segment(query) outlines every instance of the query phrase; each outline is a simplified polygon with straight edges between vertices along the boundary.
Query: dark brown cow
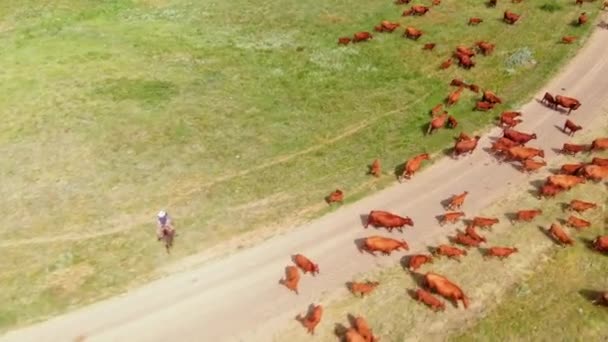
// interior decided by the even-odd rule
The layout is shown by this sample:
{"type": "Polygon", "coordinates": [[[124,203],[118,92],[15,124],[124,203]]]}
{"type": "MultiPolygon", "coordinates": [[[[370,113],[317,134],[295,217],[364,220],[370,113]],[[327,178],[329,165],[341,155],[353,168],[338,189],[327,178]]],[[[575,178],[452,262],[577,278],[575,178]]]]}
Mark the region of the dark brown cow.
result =
{"type": "Polygon", "coordinates": [[[569,203],[568,208],[568,210],[573,211],[571,210],[578,212],[576,213],[581,213],[587,211],[585,210],[593,209],[597,208],[597,204],[591,202],[587,202],[579,200],[574,199],[569,203]]]}
{"type": "Polygon", "coordinates": [[[515,24],[520,18],[520,15],[514,13],[507,10],[507,11],[504,12],[503,19],[504,22],[511,25],[515,24]]]}
{"type": "Polygon", "coordinates": [[[412,219],[408,217],[403,217],[384,211],[380,211],[372,210],[369,214],[366,224],[363,227],[367,229],[370,224],[374,227],[379,228],[379,227],[386,228],[390,232],[394,229],[400,230],[398,231],[403,232],[402,228],[406,226],[413,226],[414,224],[412,219]]]}
{"type": "Polygon", "coordinates": [[[490,247],[486,252],[484,256],[484,258],[491,257],[497,257],[501,259],[501,260],[508,257],[512,254],[518,252],[518,249],[515,247],[490,247]]]}
{"type": "Polygon", "coordinates": [[[608,137],[604,138],[598,138],[594,140],[590,146],[589,150],[592,151],[607,150],[608,148],[608,137]]]}
{"type": "Polygon", "coordinates": [[[503,130],[503,136],[512,140],[520,144],[525,144],[531,140],[536,139],[537,137],[535,133],[530,134],[507,128],[503,130]]]}
{"type": "Polygon", "coordinates": [[[439,223],[442,226],[447,223],[451,223],[452,224],[456,222],[460,218],[465,216],[465,212],[449,212],[444,214],[441,218],[439,223]]]}
{"type": "Polygon", "coordinates": [[[471,17],[468,22],[468,25],[477,25],[483,22],[483,19],[475,17],[471,17]]]}
{"type": "Polygon", "coordinates": [[[407,27],[404,34],[407,38],[415,40],[419,39],[422,36],[423,32],[413,27],[407,27]]]}
{"type": "Polygon", "coordinates": [[[368,281],[364,283],[362,282],[353,282],[349,284],[349,290],[355,295],[359,295],[362,297],[367,294],[371,293],[379,284],[379,282],[374,282],[368,281]]]}
{"type": "Polygon", "coordinates": [[[480,89],[478,85],[472,84],[469,85],[469,90],[473,91],[471,92],[479,93],[480,89]]]}
{"type": "Polygon", "coordinates": [[[578,125],[571,121],[572,120],[567,119],[563,127],[562,131],[570,136],[572,136],[576,133],[575,132],[582,129],[582,126],[578,125]],[[565,131],[568,130],[568,132],[565,131]]]}
{"type": "Polygon", "coordinates": [[[586,12],[584,12],[578,17],[578,21],[577,21],[579,26],[584,25],[588,20],[588,15],[587,17],[586,12]]]}
{"type": "Polygon", "coordinates": [[[403,173],[399,179],[398,179],[400,183],[404,178],[406,179],[410,179],[420,168],[422,161],[431,159],[430,158],[430,157],[427,153],[423,153],[412,158],[405,163],[405,165],[403,173]]]}
{"type": "Polygon", "coordinates": [[[434,296],[429,292],[422,289],[418,289],[416,292],[416,299],[430,307],[433,311],[441,311],[445,310],[445,305],[439,299],[434,296]]]}
{"type": "Polygon", "coordinates": [[[558,105],[559,106],[563,107],[568,109],[568,115],[570,114],[572,110],[577,110],[581,105],[580,101],[574,98],[564,96],[560,95],[556,95],[555,97],[556,109],[558,105]]]}
{"type": "Polygon", "coordinates": [[[347,45],[351,42],[351,38],[347,37],[340,37],[338,40],[338,44],[341,45],[347,45]]]}
{"type": "Polygon", "coordinates": [[[458,122],[455,117],[451,116],[448,116],[448,120],[447,125],[448,128],[453,129],[457,127],[458,126],[458,122]]]}
{"type": "Polygon", "coordinates": [[[459,155],[467,153],[472,154],[477,146],[478,142],[479,141],[481,137],[476,135],[473,139],[460,141],[456,142],[453,152],[452,156],[455,157],[459,156],[459,155]]]}
{"type": "Polygon", "coordinates": [[[373,37],[371,33],[367,32],[358,32],[354,34],[353,43],[356,43],[373,39],[373,37]]]}
{"type": "Polygon", "coordinates": [[[585,145],[578,144],[564,143],[561,152],[564,154],[573,155],[573,156],[587,149],[587,146],[585,145]]]}
{"type": "Polygon", "coordinates": [[[442,256],[446,256],[451,259],[453,259],[459,262],[460,262],[460,256],[465,256],[467,255],[467,251],[459,248],[443,244],[438,246],[434,249],[433,254],[442,256]]]}
{"type": "Polygon", "coordinates": [[[459,287],[444,277],[435,273],[430,272],[425,275],[425,283],[430,289],[434,290],[439,294],[445,298],[453,301],[457,305],[457,301],[461,300],[463,303],[465,309],[468,308],[469,303],[469,299],[467,297],[459,287]]]}
{"type": "Polygon", "coordinates": [[[312,308],[305,317],[299,315],[295,318],[305,327],[309,333],[314,335],[314,330],[321,320],[321,319],[323,313],[323,309],[321,305],[317,305],[312,307],[312,308]]]}
{"type": "Polygon", "coordinates": [[[359,248],[359,252],[367,251],[374,255],[376,251],[380,251],[383,255],[390,255],[392,251],[398,250],[402,248],[407,251],[409,247],[406,241],[404,240],[399,241],[394,239],[378,236],[371,236],[364,239],[363,244],[359,248]]]}
{"type": "Polygon", "coordinates": [[[408,267],[411,272],[415,271],[420,268],[423,264],[429,263],[433,263],[433,255],[418,254],[410,257],[409,260],[408,267]]]}
{"type": "Polygon", "coordinates": [[[450,83],[450,86],[463,87],[467,87],[467,84],[463,81],[459,79],[452,79],[450,83]]]}
{"type": "Polygon", "coordinates": [[[436,44],[434,43],[426,43],[425,45],[424,43],[423,50],[427,50],[431,51],[435,48],[436,44]]]}
{"type": "Polygon", "coordinates": [[[573,245],[574,241],[559,225],[554,223],[555,224],[552,224],[548,232],[554,239],[554,240],[562,245],[573,245]]]}
{"type": "Polygon", "coordinates": [[[544,95],[542,101],[541,99],[541,104],[544,104],[548,106],[548,107],[552,107],[555,109],[557,109],[557,104],[554,98],[550,93],[546,92],[544,95]]]}

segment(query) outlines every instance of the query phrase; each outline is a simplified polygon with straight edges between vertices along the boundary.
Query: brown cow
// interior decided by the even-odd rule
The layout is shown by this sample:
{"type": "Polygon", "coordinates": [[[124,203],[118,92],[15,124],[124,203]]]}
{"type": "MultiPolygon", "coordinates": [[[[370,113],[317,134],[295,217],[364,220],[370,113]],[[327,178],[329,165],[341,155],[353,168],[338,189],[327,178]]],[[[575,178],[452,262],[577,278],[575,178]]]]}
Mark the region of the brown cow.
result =
{"type": "Polygon", "coordinates": [[[608,137],[604,138],[600,138],[593,140],[593,141],[589,149],[590,151],[607,150],[608,148],[608,137]]]}
{"type": "Polygon", "coordinates": [[[407,10],[405,10],[403,11],[402,16],[409,16],[413,14],[413,10],[411,8],[407,10]]]}
{"type": "Polygon", "coordinates": [[[453,59],[449,58],[448,59],[442,62],[440,66],[440,69],[444,70],[448,68],[452,65],[452,60],[453,59]]]}
{"type": "Polygon", "coordinates": [[[600,181],[604,179],[608,178],[608,166],[589,165],[585,165],[582,170],[582,174],[587,178],[596,181],[600,181]]]}
{"type": "Polygon", "coordinates": [[[450,198],[450,202],[447,206],[447,209],[451,210],[460,209],[464,202],[468,193],[468,191],[464,191],[463,193],[457,195],[453,195],[451,199],[450,198]]]}
{"type": "Polygon", "coordinates": [[[440,220],[440,226],[442,226],[447,223],[451,223],[452,224],[456,222],[460,218],[465,216],[465,212],[448,212],[443,215],[440,220]]]}
{"type": "Polygon", "coordinates": [[[554,107],[554,109],[557,109],[557,104],[554,98],[550,93],[546,92],[544,95],[542,101],[541,99],[541,104],[545,104],[549,107],[554,107]]]}
{"type": "Polygon", "coordinates": [[[530,222],[531,221],[537,216],[541,214],[542,214],[542,210],[538,209],[530,209],[528,210],[521,210],[516,213],[516,217],[515,220],[518,221],[530,222]]]}
{"type": "Polygon", "coordinates": [[[572,110],[577,110],[581,105],[580,101],[577,100],[577,99],[560,95],[556,95],[555,97],[556,109],[558,105],[559,106],[566,108],[568,108],[568,115],[570,114],[572,110]]]}
{"type": "Polygon", "coordinates": [[[475,51],[465,46],[457,46],[456,51],[457,56],[459,54],[465,55],[469,57],[472,57],[476,55],[475,51]]]}
{"type": "Polygon", "coordinates": [[[575,0],[575,4],[581,6],[582,6],[584,1],[582,0],[575,0]]]}
{"type": "Polygon", "coordinates": [[[373,37],[371,33],[367,32],[358,32],[354,34],[353,43],[356,43],[373,39],[373,37]]]}
{"type": "Polygon", "coordinates": [[[504,111],[506,112],[502,112],[500,117],[503,118],[509,118],[514,119],[518,117],[522,116],[522,112],[508,111],[504,111]]]}
{"type": "Polygon", "coordinates": [[[485,41],[478,41],[480,42],[476,42],[477,47],[478,47],[484,56],[491,55],[495,47],[495,45],[485,41]]]}
{"type": "Polygon", "coordinates": [[[380,251],[385,255],[390,255],[392,251],[398,250],[402,248],[407,251],[409,247],[406,241],[404,240],[399,241],[394,239],[378,236],[371,236],[366,238],[365,238],[361,247],[359,247],[359,251],[361,254],[364,250],[369,252],[374,255],[376,251],[380,251]]]}
{"type": "Polygon", "coordinates": [[[583,12],[578,18],[578,25],[580,26],[585,24],[588,20],[588,15],[587,17],[586,12],[583,12]]]}
{"type": "Polygon", "coordinates": [[[358,282],[353,282],[349,284],[349,290],[355,295],[359,294],[362,297],[367,294],[371,293],[379,284],[379,282],[374,282],[368,281],[364,283],[358,282]]]}
{"type": "Polygon", "coordinates": [[[411,0],[396,0],[395,3],[396,4],[409,4],[411,0]]]}
{"type": "Polygon", "coordinates": [[[480,90],[478,85],[472,84],[469,85],[469,90],[473,91],[471,92],[479,93],[480,90]]]}
{"type": "Polygon", "coordinates": [[[476,64],[470,57],[463,54],[457,54],[457,57],[459,61],[459,66],[463,67],[465,69],[470,69],[470,68],[475,66],[476,64]]]}
{"type": "Polygon", "coordinates": [[[483,95],[482,100],[483,101],[489,102],[495,104],[501,104],[502,102],[501,98],[500,98],[494,93],[490,91],[484,91],[483,95]]]}
{"type": "Polygon", "coordinates": [[[343,335],[345,342],[367,342],[354,328],[350,328],[345,331],[343,335]]]}
{"type": "Polygon", "coordinates": [[[535,133],[530,134],[517,131],[516,130],[507,128],[503,130],[503,136],[512,140],[520,144],[525,144],[531,140],[536,139],[537,137],[535,133]]]}
{"type": "Polygon", "coordinates": [[[404,34],[407,38],[411,39],[416,40],[422,36],[423,32],[413,27],[407,27],[404,34]]]}
{"type": "Polygon", "coordinates": [[[468,25],[477,25],[483,22],[483,19],[475,17],[471,17],[468,22],[468,25]]]}
{"type": "Polygon", "coordinates": [[[430,110],[432,116],[436,116],[440,114],[441,113],[443,108],[443,104],[441,102],[434,107],[430,110]]]}
{"type": "Polygon", "coordinates": [[[564,143],[561,152],[564,154],[573,155],[573,157],[577,153],[579,153],[586,150],[587,148],[585,145],[579,144],[564,143]]]}
{"type": "Polygon", "coordinates": [[[461,85],[458,89],[449,94],[446,101],[447,102],[447,106],[450,106],[456,104],[459,100],[459,99],[464,87],[462,86],[461,85]]]}
{"type": "Polygon", "coordinates": [[[417,300],[425,304],[430,307],[433,311],[441,311],[445,310],[445,305],[439,299],[434,296],[429,292],[422,289],[418,289],[417,291],[416,289],[416,296],[417,300]]]}
{"type": "Polygon", "coordinates": [[[381,25],[384,31],[391,32],[392,32],[401,25],[399,24],[401,23],[392,22],[385,20],[381,22],[381,25]]]}
{"type": "Polygon", "coordinates": [[[544,151],[539,149],[528,147],[519,146],[515,146],[508,149],[507,154],[508,152],[508,158],[510,159],[522,161],[538,156],[544,159],[544,151]]]}
{"type": "Polygon", "coordinates": [[[309,272],[314,276],[319,273],[319,266],[313,262],[303,255],[301,254],[297,254],[293,256],[294,262],[303,272],[305,274],[309,272]]]}
{"type": "Polygon", "coordinates": [[[572,120],[567,119],[563,127],[563,132],[568,134],[569,136],[573,136],[575,132],[582,129],[582,126],[578,125],[571,121],[572,120]],[[566,129],[570,130],[568,131],[570,132],[566,132],[566,129]]]}
{"type": "Polygon", "coordinates": [[[460,256],[465,256],[467,255],[467,251],[459,248],[443,244],[438,246],[437,246],[433,252],[434,255],[446,256],[451,259],[453,259],[459,262],[460,262],[460,256]]]}
{"type": "Polygon", "coordinates": [[[415,271],[420,268],[423,264],[429,263],[433,263],[433,255],[417,254],[416,255],[412,255],[409,259],[408,267],[411,272],[415,271]]]}
{"type": "Polygon", "coordinates": [[[326,198],[327,203],[330,204],[334,202],[338,202],[341,203],[343,202],[344,194],[342,190],[338,189],[337,189],[334,191],[328,196],[326,198]]]}
{"type": "Polygon", "coordinates": [[[436,44],[434,43],[426,43],[425,45],[424,43],[423,50],[427,50],[431,51],[435,48],[436,44]]]}
{"type": "Polygon", "coordinates": [[[572,211],[572,210],[577,212],[580,213],[584,212],[587,210],[597,208],[597,204],[591,202],[587,202],[579,200],[574,199],[573,201],[572,199],[568,206],[568,210],[572,211]]]}
{"type": "Polygon", "coordinates": [[[577,175],[582,168],[583,168],[584,164],[580,163],[578,164],[566,164],[562,165],[559,172],[560,174],[573,175],[577,175]]]}
{"type": "Polygon", "coordinates": [[[579,184],[585,183],[585,178],[576,176],[559,174],[560,175],[554,175],[547,177],[547,184],[551,184],[567,190],[579,184]]]}
{"type": "Polygon", "coordinates": [[[473,139],[466,134],[467,133],[461,132],[457,138],[456,139],[457,143],[458,142],[469,140],[471,140],[473,139]]]}
{"type": "Polygon", "coordinates": [[[473,226],[481,228],[487,228],[491,229],[493,225],[499,223],[499,219],[495,218],[491,218],[481,217],[475,216],[472,222],[473,226]]]}
{"type": "Polygon", "coordinates": [[[366,342],[375,342],[379,340],[373,335],[373,334],[367,322],[363,317],[360,316],[355,318],[354,323],[354,327],[357,331],[363,338],[366,342]]]}
{"type": "Polygon", "coordinates": [[[423,154],[418,155],[408,160],[405,164],[404,170],[402,176],[397,180],[400,182],[404,179],[402,178],[410,179],[412,175],[413,176],[415,172],[417,172],[420,168],[422,161],[431,159],[430,158],[430,157],[427,153],[423,153],[423,154]]]}
{"type": "Polygon", "coordinates": [[[295,266],[288,266],[285,271],[286,275],[285,274],[285,279],[280,279],[280,284],[284,285],[289,289],[293,291],[297,294],[299,294],[298,289],[298,284],[300,279],[300,275],[297,267],[295,266]]]}
{"type": "Polygon", "coordinates": [[[497,3],[497,0],[489,0],[488,5],[490,7],[496,7],[497,3]]]}
{"type": "Polygon", "coordinates": [[[299,314],[296,318],[296,320],[300,321],[303,326],[306,327],[309,333],[314,335],[315,327],[320,323],[323,312],[323,309],[321,305],[315,305],[308,313],[304,318],[299,314]]]}
{"type": "Polygon", "coordinates": [[[378,26],[374,26],[374,30],[377,32],[383,32],[384,30],[384,28],[380,25],[376,25],[378,26]]]}
{"type": "Polygon", "coordinates": [[[469,224],[466,228],[465,233],[472,238],[480,242],[486,242],[486,241],[485,237],[482,236],[477,233],[473,224],[469,224]]]}
{"type": "Polygon", "coordinates": [[[435,273],[430,272],[425,275],[425,282],[431,290],[435,290],[439,294],[445,298],[453,300],[457,307],[458,304],[457,301],[460,300],[462,301],[465,309],[468,308],[469,300],[460,288],[455,284],[450,281],[446,278],[442,276],[435,273]]]}
{"type": "Polygon", "coordinates": [[[460,155],[466,153],[472,154],[477,146],[480,136],[475,136],[474,139],[458,141],[455,144],[452,156],[455,157],[460,155]]]}
{"type": "Polygon", "coordinates": [[[419,15],[421,16],[427,13],[427,12],[431,9],[427,7],[422,5],[415,5],[411,7],[411,8],[413,12],[412,14],[415,15],[419,15]]]}
{"type": "Polygon", "coordinates": [[[508,153],[509,149],[517,146],[517,143],[507,138],[502,137],[493,143],[490,150],[496,153],[508,153]]]}
{"type": "Polygon", "coordinates": [[[549,230],[549,234],[558,242],[563,245],[572,245],[574,244],[574,240],[558,225],[554,223],[555,224],[552,224],[549,230]]]}
{"type": "Polygon", "coordinates": [[[432,0],[432,4],[435,6],[439,5],[441,4],[441,0],[432,0]]]}
{"type": "Polygon", "coordinates": [[[362,297],[370,293],[376,289],[380,283],[376,281],[369,281],[364,283],[360,283],[354,282],[350,283],[350,292],[351,292],[355,295],[359,294],[362,297]]]}
{"type": "Polygon", "coordinates": [[[597,236],[592,243],[595,250],[599,251],[600,252],[608,252],[608,235],[604,236],[597,236]]]}
{"type": "Polygon", "coordinates": [[[591,164],[601,166],[608,166],[608,158],[606,158],[594,157],[591,163],[591,164]]]}
{"type": "Polygon", "coordinates": [[[448,114],[448,113],[444,111],[443,114],[433,118],[430,122],[426,133],[427,135],[431,134],[436,130],[445,126],[448,114]]]}
{"type": "Polygon", "coordinates": [[[569,44],[573,43],[576,39],[578,37],[572,36],[563,36],[561,40],[564,44],[569,44]]]}
{"type": "Polygon", "coordinates": [[[608,291],[604,291],[606,292],[600,292],[602,293],[598,294],[596,299],[591,302],[595,305],[599,305],[608,306],[608,291]]]}
{"type": "Polygon", "coordinates": [[[520,15],[514,13],[507,10],[506,12],[505,10],[503,17],[503,21],[508,24],[512,25],[519,20],[520,16],[520,15]]]}
{"type": "Polygon", "coordinates": [[[474,110],[479,111],[488,111],[494,108],[494,104],[488,102],[482,101],[477,101],[474,110]]]}
{"type": "Polygon", "coordinates": [[[512,254],[518,252],[518,249],[515,247],[490,247],[486,252],[484,256],[484,259],[488,257],[497,257],[501,259],[501,260],[508,257],[512,254]]]}
{"type": "Polygon", "coordinates": [[[467,87],[467,84],[463,81],[459,79],[452,79],[450,83],[450,86],[463,87],[467,87]]]}
{"type": "Polygon", "coordinates": [[[448,116],[447,127],[451,129],[453,129],[457,127],[458,126],[458,122],[455,117],[451,116],[448,116]]]}
{"type": "Polygon", "coordinates": [[[525,159],[522,163],[522,170],[525,172],[530,173],[538,170],[548,164],[544,161],[536,161],[532,159],[525,159]]]}
{"type": "Polygon", "coordinates": [[[539,197],[540,200],[541,196],[548,197],[553,197],[559,193],[563,191],[564,190],[560,187],[550,184],[544,184],[539,190],[538,199],[539,197]]]}
{"type": "Polygon", "coordinates": [[[338,40],[338,44],[341,45],[347,45],[351,42],[351,38],[349,37],[340,37],[338,40]]]}
{"type": "Polygon", "coordinates": [[[375,159],[371,165],[370,168],[370,174],[371,174],[376,177],[380,177],[381,173],[381,165],[379,160],[377,159],[375,159]]]}
{"type": "Polygon", "coordinates": [[[461,233],[457,233],[457,235],[456,236],[452,238],[452,243],[456,243],[466,247],[464,248],[473,247],[477,247],[480,245],[481,241],[475,239],[467,234],[461,233]]]}
{"type": "Polygon", "coordinates": [[[406,226],[413,226],[413,220],[408,217],[403,217],[384,211],[376,211],[372,210],[369,214],[366,224],[365,223],[364,228],[368,228],[370,224],[376,228],[380,227],[385,228],[390,232],[394,229],[400,230],[398,231],[403,233],[402,228],[406,226]]]}
{"type": "Polygon", "coordinates": [[[582,229],[587,228],[591,226],[590,222],[571,215],[567,220],[566,225],[580,231],[582,229]]]}

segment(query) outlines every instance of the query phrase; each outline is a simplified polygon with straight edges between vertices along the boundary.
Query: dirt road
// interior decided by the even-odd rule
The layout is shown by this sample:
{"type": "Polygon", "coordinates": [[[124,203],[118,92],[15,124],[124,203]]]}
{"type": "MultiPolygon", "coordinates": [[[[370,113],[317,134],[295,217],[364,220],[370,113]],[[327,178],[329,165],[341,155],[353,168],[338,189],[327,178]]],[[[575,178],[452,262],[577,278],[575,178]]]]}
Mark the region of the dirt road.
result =
{"type": "MultiPolygon", "coordinates": [[[[121,296],[87,307],[33,326],[5,334],[0,341],[73,341],[79,336],[85,336],[87,341],[269,341],[274,332],[320,297],[342,287],[358,273],[369,271],[379,266],[393,265],[406,253],[396,253],[390,257],[375,257],[357,252],[354,240],[374,234],[403,238],[408,241],[412,252],[421,251],[438,237],[452,232],[452,228],[438,226],[435,216],[444,212],[440,202],[453,194],[468,190],[469,195],[463,209],[470,216],[480,214],[481,209],[504,196],[508,183],[525,182],[529,178],[507,164],[499,165],[483,148],[490,145],[489,137],[500,135],[500,129],[494,129],[483,137],[476,152],[459,160],[444,158],[406,183],[393,186],[296,229],[285,235],[273,238],[257,246],[200,268],[165,278],[121,296]],[[303,276],[298,297],[278,284],[285,266],[290,264],[290,254],[303,253],[319,264],[321,273],[317,277],[303,276]],[[362,228],[362,218],[372,209],[385,210],[412,217],[416,225],[402,234],[362,228]]],[[[537,133],[538,138],[528,145],[544,147],[547,159],[556,156],[554,150],[570,139],[555,126],[562,126],[567,115],[546,108],[537,102],[546,91],[580,98],[582,106],[570,116],[575,122],[587,127],[597,122],[595,116],[608,102],[608,30],[598,29],[577,57],[529,103],[522,108],[524,122],[517,129],[537,133]]],[[[471,115],[496,115],[492,114],[471,113],[471,115]]]]}

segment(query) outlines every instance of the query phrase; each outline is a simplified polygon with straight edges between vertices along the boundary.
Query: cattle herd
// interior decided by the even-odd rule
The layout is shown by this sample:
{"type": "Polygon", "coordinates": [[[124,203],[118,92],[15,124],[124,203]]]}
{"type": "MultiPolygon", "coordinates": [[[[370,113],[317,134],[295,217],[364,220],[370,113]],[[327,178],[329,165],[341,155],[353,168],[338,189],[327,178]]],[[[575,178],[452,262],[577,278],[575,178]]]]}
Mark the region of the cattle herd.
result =
{"type": "MultiPolygon", "coordinates": [[[[500,162],[517,162],[523,172],[533,172],[545,166],[546,162],[533,158],[544,158],[544,150],[525,145],[538,137],[535,133],[526,133],[514,129],[522,120],[522,112],[504,111],[498,118],[497,124],[503,128],[503,136],[493,142],[490,151],[500,162]]],[[[491,230],[493,225],[499,223],[499,218],[475,217],[467,222],[465,232],[459,231],[449,240],[460,247],[448,244],[442,244],[433,248],[431,254],[418,254],[409,256],[407,269],[413,273],[426,264],[432,263],[435,258],[442,256],[458,261],[467,254],[467,249],[487,243],[486,238],[477,232],[477,228],[491,230]]],[[[554,196],[588,180],[597,182],[608,178],[608,159],[596,157],[589,162],[563,165],[557,173],[548,177],[538,191],[538,198],[554,196]]],[[[444,310],[445,304],[432,293],[434,292],[456,304],[461,301],[465,309],[469,306],[469,299],[460,287],[444,276],[428,271],[423,277],[420,288],[413,292],[413,297],[436,311],[444,310]]],[[[373,210],[368,214],[364,227],[386,228],[390,233],[396,230],[401,233],[406,226],[413,227],[415,222],[409,217],[403,217],[387,211],[373,210]]],[[[301,271],[315,275],[319,273],[319,266],[300,253],[293,256],[294,266],[288,266],[280,283],[297,294],[301,271]]],[[[373,235],[363,239],[358,248],[360,252],[390,254],[394,251],[410,249],[406,240],[373,235]]],[[[492,54],[496,44],[478,40],[473,48],[457,46],[453,57],[446,60],[440,65],[441,69],[450,68],[454,58],[462,68],[468,69],[476,65],[472,59],[476,54],[475,48],[484,55],[492,54]]],[[[347,342],[378,341],[363,317],[352,317],[351,326],[335,332],[347,342]]],[[[455,224],[466,216],[461,209],[469,193],[465,192],[451,196],[439,221],[440,225],[455,224]]],[[[430,135],[443,128],[456,128],[459,122],[445,110],[441,102],[430,110],[431,117],[426,134],[430,135]]],[[[553,110],[566,109],[568,116],[582,105],[576,98],[546,93],[541,102],[553,110]]],[[[565,143],[560,151],[564,154],[573,155],[585,151],[589,153],[608,149],[608,137],[594,139],[589,145],[565,143]]],[[[453,158],[473,153],[480,138],[461,133],[456,139],[452,154],[453,158]]],[[[320,305],[311,305],[307,315],[298,315],[297,319],[312,335],[322,316],[324,308],[320,305]]],[[[431,159],[425,152],[406,161],[398,178],[399,182],[411,178],[420,168],[423,161],[431,159]]],[[[479,86],[466,83],[459,79],[452,79],[450,86],[458,87],[445,98],[446,108],[458,102],[464,89],[479,93],[479,86]]],[[[575,242],[560,224],[553,223],[545,233],[561,246],[570,246],[575,242]]],[[[477,111],[489,111],[502,102],[501,98],[491,91],[485,90],[473,109],[477,111]]],[[[364,297],[380,285],[378,281],[350,282],[347,287],[354,295],[364,297]]],[[[503,259],[519,251],[514,246],[491,246],[483,250],[484,258],[495,257],[503,259]]],[[[510,223],[530,222],[543,212],[539,209],[527,208],[514,213],[510,223]]],[[[579,214],[597,207],[595,203],[574,199],[568,205],[568,209],[579,214]]],[[[591,223],[573,214],[564,221],[566,225],[578,231],[590,227],[591,223]]],[[[343,45],[370,40],[374,36],[369,32],[356,32],[353,38],[340,37],[338,43],[343,45]]],[[[592,242],[592,248],[598,252],[608,254],[608,236],[599,236],[592,242]]],[[[431,10],[428,6],[414,5],[403,12],[403,16],[424,16],[431,10]]],[[[375,32],[392,32],[402,24],[384,20],[374,27],[375,32]]],[[[561,127],[565,134],[571,136],[583,128],[568,118],[561,127]]],[[[424,33],[409,25],[403,33],[408,39],[418,40],[424,33]]],[[[342,202],[344,198],[344,191],[337,189],[326,197],[327,203],[342,202]]],[[[502,18],[505,24],[514,25],[522,16],[506,10],[502,18]]],[[[381,162],[377,159],[371,163],[369,173],[377,178],[381,175],[381,162]]],[[[594,303],[608,305],[608,292],[604,292],[594,303]]],[[[583,26],[588,20],[586,13],[582,13],[575,22],[583,26]]],[[[484,22],[482,18],[469,18],[468,25],[478,25],[484,22]]],[[[425,43],[422,50],[433,50],[437,43],[425,43]]],[[[572,43],[576,37],[566,36],[561,39],[565,43],[572,43]]],[[[441,0],[432,0],[432,6],[440,6],[441,0]]],[[[411,0],[398,0],[396,4],[408,4],[411,0]]],[[[490,0],[488,6],[495,7],[498,0],[490,0]]],[[[583,0],[576,0],[576,5],[582,5],[583,0]]],[[[521,0],[511,0],[516,4],[521,0]]]]}

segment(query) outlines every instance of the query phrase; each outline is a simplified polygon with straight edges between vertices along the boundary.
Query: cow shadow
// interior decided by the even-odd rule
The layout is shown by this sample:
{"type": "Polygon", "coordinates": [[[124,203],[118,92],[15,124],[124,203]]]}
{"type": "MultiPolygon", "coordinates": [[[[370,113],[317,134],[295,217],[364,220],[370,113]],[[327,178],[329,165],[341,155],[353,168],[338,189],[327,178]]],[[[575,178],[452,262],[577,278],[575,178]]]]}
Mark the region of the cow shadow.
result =
{"type": "Polygon", "coordinates": [[[427,133],[430,123],[426,122],[428,123],[425,123],[419,126],[421,133],[425,136],[429,135],[427,133]]]}
{"type": "Polygon", "coordinates": [[[409,297],[414,300],[417,300],[417,296],[416,291],[415,289],[407,289],[406,292],[409,297]]]}
{"type": "MultiPolygon", "coordinates": [[[[394,176],[398,179],[402,176],[405,170],[406,163],[403,163],[396,166],[395,165],[394,172],[394,176]]],[[[406,180],[405,177],[404,180],[406,180]]]]}
{"type": "Polygon", "coordinates": [[[578,292],[580,296],[589,301],[592,302],[598,299],[603,293],[603,292],[595,290],[589,289],[582,289],[578,291],[578,292]]]}
{"type": "Polygon", "coordinates": [[[361,225],[365,228],[366,225],[368,221],[369,215],[370,214],[361,214],[360,217],[361,225]]]}
{"type": "Polygon", "coordinates": [[[551,148],[552,151],[558,155],[563,154],[563,152],[561,148],[551,148]]]}
{"type": "Polygon", "coordinates": [[[348,329],[348,328],[341,323],[335,323],[334,328],[334,333],[338,338],[343,339],[348,329]]]}
{"type": "Polygon", "coordinates": [[[415,272],[410,272],[409,274],[412,279],[417,286],[424,288],[426,288],[426,284],[425,275],[421,273],[415,272]]]}
{"type": "Polygon", "coordinates": [[[515,224],[516,220],[517,220],[518,216],[516,212],[509,212],[504,214],[505,218],[507,218],[507,219],[512,225],[515,224]]]}
{"type": "Polygon", "coordinates": [[[413,255],[404,255],[400,260],[400,265],[403,269],[405,271],[409,271],[409,263],[413,255]]]}
{"type": "Polygon", "coordinates": [[[561,211],[563,212],[567,212],[570,207],[570,204],[567,202],[562,202],[560,203],[561,211]]]}
{"type": "Polygon", "coordinates": [[[553,174],[560,174],[558,173],[562,170],[559,168],[552,168],[547,170],[549,171],[549,172],[553,174]]]}
{"type": "Polygon", "coordinates": [[[305,318],[310,316],[313,313],[315,305],[311,303],[308,308],[305,314],[304,315],[300,314],[298,314],[293,318],[297,321],[301,323],[305,320],[305,318]]]}
{"type": "Polygon", "coordinates": [[[288,270],[290,266],[286,266],[284,269],[284,276],[280,279],[279,279],[278,283],[279,285],[283,285],[283,282],[287,280],[288,270]]]}
{"type": "Polygon", "coordinates": [[[442,148],[441,152],[444,156],[449,157],[453,159],[458,159],[453,156],[454,147],[448,147],[443,149],[442,148]]]}
{"type": "Polygon", "coordinates": [[[534,180],[529,182],[529,185],[533,186],[536,190],[537,189],[541,187],[545,184],[545,180],[543,179],[536,179],[534,180]]]}
{"type": "Polygon", "coordinates": [[[542,226],[538,225],[537,228],[540,232],[553,242],[559,244],[559,240],[558,242],[549,231],[549,230],[542,226]]]}
{"type": "Polygon", "coordinates": [[[577,239],[587,248],[595,252],[597,252],[594,247],[594,239],[582,237],[578,237],[577,239]]]}
{"type": "Polygon", "coordinates": [[[563,127],[558,125],[555,125],[553,126],[561,132],[567,135],[568,134],[563,131],[563,127]]]}
{"type": "Polygon", "coordinates": [[[357,249],[361,254],[365,252],[375,257],[376,255],[372,252],[363,248],[366,239],[364,238],[354,239],[354,243],[357,248],[357,249]]]}
{"type": "Polygon", "coordinates": [[[597,27],[604,29],[608,29],[608,23],[606,21],[602,20],[597,24],[597,27]]]}
{"type": "Polygon", "coordinates": [[[349,323],[352,326],[350,327],[355,327],[356,325],[356,317],[353,315],[349,313],[347,315],[347,319],[349,323]]]}
{"type": "Polygon", "coordinates": [[[438,215],[436,215],[435,218],[440,225],[441,225],[441,224],[443,220],[444,215],[442,214],[438,215]]]}
{"type": "Polygon", "coordinates": [[[483,259],[485,259],[488,253],[489,249],[490,248],[478,247],[477,246],[477,251],[479,252],[483,259]]]}

